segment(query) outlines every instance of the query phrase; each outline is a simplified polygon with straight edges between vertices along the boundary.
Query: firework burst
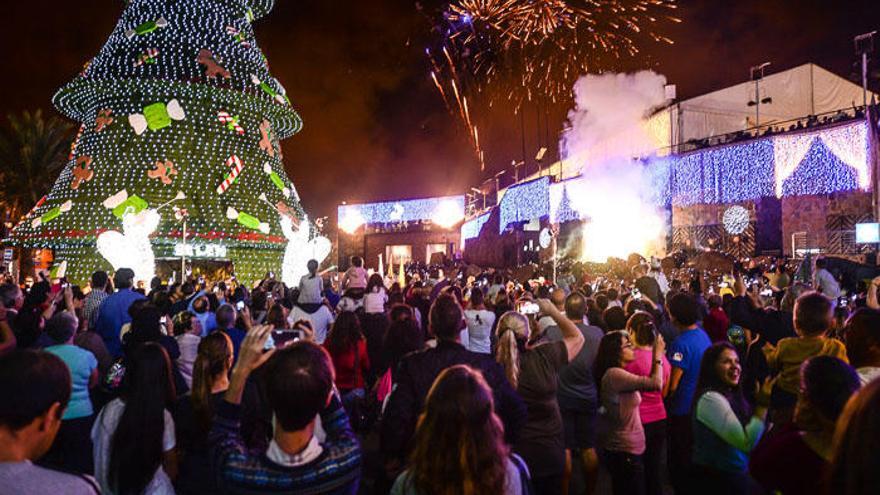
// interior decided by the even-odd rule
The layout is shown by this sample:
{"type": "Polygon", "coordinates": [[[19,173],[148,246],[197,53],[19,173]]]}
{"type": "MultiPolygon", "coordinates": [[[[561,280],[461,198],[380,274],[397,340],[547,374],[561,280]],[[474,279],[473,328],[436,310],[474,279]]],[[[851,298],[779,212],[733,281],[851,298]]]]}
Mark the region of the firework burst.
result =
{"type": "Polygon", "coordinates": [[[439,46],[426,52],[431,64],[431,77],[449,110],[458,116],[467,127],[475,153],[484,169],[483,153],[473,115],[501,103],[518,113],[524,102],[538,100],[560,103],[569,100],[574,82],[582,74],[615,68],[620,59],[638,57],[640,44],[647,42],[673,43],[671,39],[657,32],[656,28],[667,22],[681,22],[671,14],[676,7],[675,0],[458,0],[447,4],[434,28],[440,35],[439,46]]]}
{"type": "Polygon", "coordinates": [[[575,79],[583,73],[612,68],[620,58],[638,56],[640,43],[645,41],[671,43],[670,39],[656,32],[655,28],[665,22],[680,22],[671,14],[676,6],[673,0],[460,0],[451,3],[443,13],[442,43],[446,60],[433,60],[435,66],[448,68],[449,75],[459,80],[459,87],[467,92],[476,91],[492,98],[503,97],[517,106],[540,95],[555,101],[567,98],[575,79]],[[456,66],[468,76],[465,82],[459,74],[451,73],[456,66]]]}

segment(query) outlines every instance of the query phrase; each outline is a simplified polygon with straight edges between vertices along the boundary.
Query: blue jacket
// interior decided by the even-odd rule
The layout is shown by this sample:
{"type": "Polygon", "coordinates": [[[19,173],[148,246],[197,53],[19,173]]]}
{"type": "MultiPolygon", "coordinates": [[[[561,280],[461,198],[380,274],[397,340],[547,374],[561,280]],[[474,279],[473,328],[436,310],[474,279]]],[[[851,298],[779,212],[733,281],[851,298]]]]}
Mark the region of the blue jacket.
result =
{"type": "Polygon", "coordinates": [[[122,356],[122,347],[120,337],[120,330],[125,323],[129,323],[132,319],[128,313],[129,306],[134,302],[146,297],[128,288],[119,290],[115,293],[108,296],[99,306],[96,327],[96,331],[103,339],[109,353],[115,359],[122,356]]]}

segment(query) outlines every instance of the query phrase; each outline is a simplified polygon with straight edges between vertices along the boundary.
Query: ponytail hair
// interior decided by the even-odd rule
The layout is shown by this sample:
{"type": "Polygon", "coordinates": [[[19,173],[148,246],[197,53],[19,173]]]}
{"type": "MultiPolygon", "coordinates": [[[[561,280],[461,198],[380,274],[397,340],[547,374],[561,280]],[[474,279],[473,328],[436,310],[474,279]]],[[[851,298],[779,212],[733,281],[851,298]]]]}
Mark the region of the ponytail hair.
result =
{"type": "Polygon", "coordinates": [[[626,328],[635,344],[639,346],[649,346],[654,344],[656,332],[656,328],[653,316],[649,313],[639,310],[632,315],[627,322],[626,328]]]}
{"type": "Polygon", "coordinates": [[[501,364],[510,383],[515,390],[518,386],[518,381],[520,370],[519,361],[520,345],[524,345],[529,335],[529,321],[525,316],[515,311],[508,311],[500,317],[496,330],[496,336],[498,340],[496,351],[496,361],[501,364]]]}
{"type": "Polygon", "coordinates": [[[191,397],[191,402],[198,427],[197,430],[200,435],[207,435],[213,418],[213,410],[211,398],[211,391],[218,376],[228,371],[230,365],[231,349],[231,342],[228,336],[223,332],[213,332],[201,340],[198,347],[198,353],[193,366],[193,373],[191,397]]]}

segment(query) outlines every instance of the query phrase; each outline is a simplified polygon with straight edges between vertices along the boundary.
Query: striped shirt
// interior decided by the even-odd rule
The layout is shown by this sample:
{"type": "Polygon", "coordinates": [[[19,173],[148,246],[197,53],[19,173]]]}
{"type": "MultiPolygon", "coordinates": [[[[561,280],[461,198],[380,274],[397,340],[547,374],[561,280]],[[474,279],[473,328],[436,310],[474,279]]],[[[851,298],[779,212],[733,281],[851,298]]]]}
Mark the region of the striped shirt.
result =
{"type": "Polygon", "coordinates": [[[91,330],[95,328],[98,314],[98,309],[103,301],[110,295],[105,290],[92,290],[86,297],[84,301],[83,312],[83,317],[87,322],[87,329],[91,330]]]}
{"type": "Polygon", "coordinates": [[[326,433],[326,439],[321,445],[321,453],[307,463],[285,466],[272,461],[265,451],[248,449],[240,433],[241,407],[225,401],[221,402],[217,410],[209,436],[212,464],[219,486],[223,486],[226,493],[241,494],[274,493],[299,494],[357,494],[361,473],[361,453],[359,445],[338,397],[335,393],[330,403],[321,413],[321,421],[326,433]]]}

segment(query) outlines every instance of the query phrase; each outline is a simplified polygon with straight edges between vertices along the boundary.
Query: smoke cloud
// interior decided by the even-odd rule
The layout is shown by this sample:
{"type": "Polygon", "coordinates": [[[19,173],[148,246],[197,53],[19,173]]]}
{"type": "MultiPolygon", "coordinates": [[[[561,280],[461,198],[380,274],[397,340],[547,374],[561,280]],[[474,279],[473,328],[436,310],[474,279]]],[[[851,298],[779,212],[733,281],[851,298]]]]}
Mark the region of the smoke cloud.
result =
{"type": "Polygon", "coordinates": [[[575,161],[582,171],[582,179],[569,186],[569,195],[574,206],[585,220],[583,254],[585,260],[603,262],[609,257],[625,258],[634,251],[644,255],[662,253],[665,245],[665,229],[663,218],[654,199],[657,193],[642,162],[635,159],[652,153],[667,144],[669,128],[661,119],[650,118],[653,111],[666,103],[664,87],[667,78],[652,71],[642,71],[631,74],[584,75],[574,84],[575,108],[568,113],[569,129],[564,134],[560,146],[565,160],[575,161]]]}

